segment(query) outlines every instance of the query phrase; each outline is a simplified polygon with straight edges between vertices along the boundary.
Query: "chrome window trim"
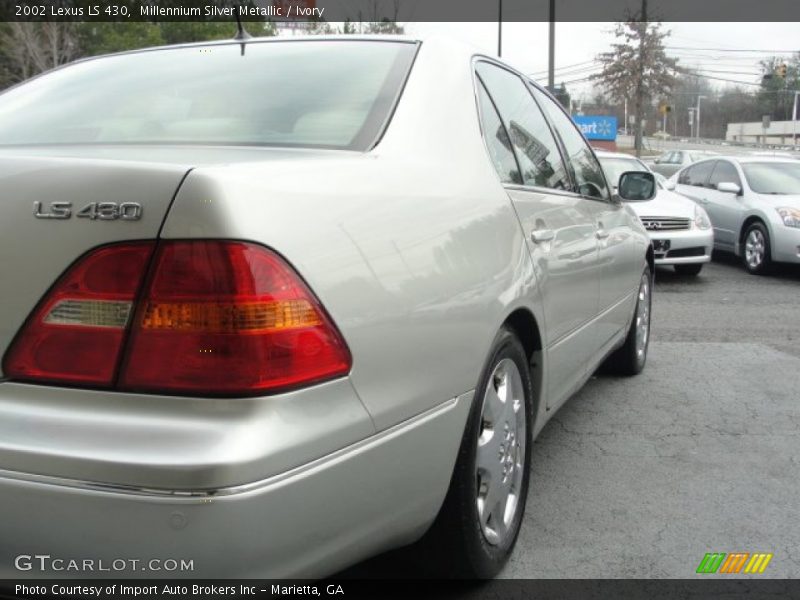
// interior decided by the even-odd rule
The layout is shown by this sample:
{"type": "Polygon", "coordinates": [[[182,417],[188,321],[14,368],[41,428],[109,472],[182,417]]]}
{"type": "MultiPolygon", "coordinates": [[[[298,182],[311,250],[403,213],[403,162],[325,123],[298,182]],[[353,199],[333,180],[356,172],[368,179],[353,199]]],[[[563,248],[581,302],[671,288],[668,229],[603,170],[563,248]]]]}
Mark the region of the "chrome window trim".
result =
{"type": "MultiPolygon", "coordinates": [[[[503,69],[517,76],[526,88],[530,85],[529,79],[523,74],[511,67],[488,56],[480,54],[476,54],[472,56],[470,67],[473,85],[473,92],[475,99],[482,139],[487,155],[489,152],[483,127],[483,115],[480,109],[480,103],[478,99],[478,86],[483,85],[500,119],[501,125],[505,128],[505,124],[488,89],[477,72],[477,64],[483,62],[494,65],[495,67],[503,69]]],[[[573,190],[562,190],[558,188],[544,188],[522,184],[516,184],[500,181],[503,186],[516,186],[522,188],[536,190],[546,190],[550,192],[568,192],[580,197],[575,191],[577,187],[571,168],[565,159],[565,153],[562,140],[555,130],[548,116],[531,92],[531,99],[533,103],[539,110],[552,135],[560,156],[562,166],[570,181],[573,190]]],[[[516,152],[512,150],[513,155],[521,176],[522,170],[516,152]]]]}

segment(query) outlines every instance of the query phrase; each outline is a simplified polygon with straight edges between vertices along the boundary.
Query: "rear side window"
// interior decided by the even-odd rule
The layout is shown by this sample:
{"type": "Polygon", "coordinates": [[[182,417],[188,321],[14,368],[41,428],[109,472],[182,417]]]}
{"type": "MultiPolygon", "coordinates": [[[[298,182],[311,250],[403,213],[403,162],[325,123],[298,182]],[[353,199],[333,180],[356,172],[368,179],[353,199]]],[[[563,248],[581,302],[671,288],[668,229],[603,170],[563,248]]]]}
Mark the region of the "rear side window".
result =
{"type": "Polygon", "coordinates": [[[536,99],[550,117],[564,145],[567,155],[567,160],[571,165],[579,193],[584,196],[605,200],[610,200],[610,194],[603,175],[602,168],[585,140],[572,120],[551,98],[536,88],[532,87],[536,99]]]}
{"type": "Polygon", "coordinates": [[[734,183],[741,187],[741,183],[740,178],[736,169],[729,161],[721,160],[716,163],[709,182],[710,187],[716,188],[718,184],[723,182],[734,183]]]}
{"type": "Polygon", "coordinates": [[[519,77],[509,71],[488,63],[479,63],[476,68],[480,79],[485,85],[500,114],[521,170],[522,183],[526,185],[557,189],[569,189],[570,182],[555,140],[544,117],[532,97],[527,87],[519,77]]]}
{"type": "Polygon", "coordinates": [[[715,161],[705,161],[697,164],[685,170],[678,182],[683,184],[700,187],[705,186],[714,167],[715,161]]]}
{"type": "Polygon", "coordinates": [[[47,74],[0,95],[0,145],[39,144],[203,144],[320,147],[365,150],[374,145],[393,110],[416,52],[416,44],[384,41],[278,41],[184,47],[119,55],[90,60],[47,74]]]}
{"type": "Polygon", "coordinates": [[[522,180],[520,176],[519,169],[512,148],[510,139],[482,82],[478,81],[478,97],[481,119],[481,126],[489,154],[502,182],[507,183],[521,184],[522,180]]]}

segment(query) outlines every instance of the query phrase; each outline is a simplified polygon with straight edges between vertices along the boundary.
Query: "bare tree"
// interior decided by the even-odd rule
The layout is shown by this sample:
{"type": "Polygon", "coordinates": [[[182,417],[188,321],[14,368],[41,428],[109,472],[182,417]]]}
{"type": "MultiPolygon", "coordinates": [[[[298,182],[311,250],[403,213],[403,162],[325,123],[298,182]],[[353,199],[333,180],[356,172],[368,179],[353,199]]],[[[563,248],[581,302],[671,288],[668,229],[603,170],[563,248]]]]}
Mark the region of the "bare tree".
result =
{"type": "Polygon", "coordinates": [[[3,56],[8,78],[12,81],[20,81],[44,71],[54,68],[71,61],[79,56],[79,47],[76,29],[74,23],[36,22],[8,22],[0,34],[0,52],[3,56]]]}
{"type": "Polygon", "coordinates": [[[602,72],[591,77],[600,82],[607,94],[613,99],[619,102],[633,98],[634,104],[637,155],[641,154],[642,140],[642,130],[641,123],[646,108],[655,98],[667,95],[674,84],[677,70],[677,60],[666,56],[663,40],[670,35],[668,31],[662,31],[660,22],[646,22],[646,0],[643,0],[642,14],[623,23],[618,23],[614,32],[619,41],[612,45],[612,51],[601,54],[597,58],[603,64],[602,72]]]}

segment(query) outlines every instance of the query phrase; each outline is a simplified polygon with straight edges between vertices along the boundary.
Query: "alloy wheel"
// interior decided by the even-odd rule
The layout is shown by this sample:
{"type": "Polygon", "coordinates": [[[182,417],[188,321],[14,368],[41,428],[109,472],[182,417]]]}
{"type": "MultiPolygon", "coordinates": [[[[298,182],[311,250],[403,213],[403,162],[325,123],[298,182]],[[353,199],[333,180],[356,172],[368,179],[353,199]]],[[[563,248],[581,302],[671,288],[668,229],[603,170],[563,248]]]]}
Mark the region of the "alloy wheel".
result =
{"type": "Polygon", "coordinates": [[[525,395],[522,377],[515,362],[509,359],[504,359],[498,363],[489,379],[484,393],[481,422],[477,445],[476,468],[477,490],[477,507],[481,528],[486,539],[491,545],[500,545],[512,532],[512,524],[519,507],[524,477],[526,446],[526,436],[525,395]]]}
{"type": "Polygon", "coordinates": [[[757,229],[752,229],[747,236],[745,244],[745,259],[747,264],[751,269],[756,270],[764,263],[766,244],[763,233],[757,229]]]}

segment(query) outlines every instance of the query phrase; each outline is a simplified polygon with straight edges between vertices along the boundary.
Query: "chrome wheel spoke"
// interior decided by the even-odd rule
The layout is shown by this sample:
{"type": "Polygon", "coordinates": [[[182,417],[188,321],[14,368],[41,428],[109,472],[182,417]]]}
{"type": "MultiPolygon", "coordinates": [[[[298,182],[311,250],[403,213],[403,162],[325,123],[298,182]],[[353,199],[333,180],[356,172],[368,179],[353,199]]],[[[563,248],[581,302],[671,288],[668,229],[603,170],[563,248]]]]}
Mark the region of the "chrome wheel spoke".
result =
{"type": "Polygon", "coordinates": [[[476,466],[478,470],[479,481],[482,479],[490,483],[502,480],[501,448],[500,445],[500,436],[492,434],[483,445],[479,444],[477,453],[476,466]]]}

